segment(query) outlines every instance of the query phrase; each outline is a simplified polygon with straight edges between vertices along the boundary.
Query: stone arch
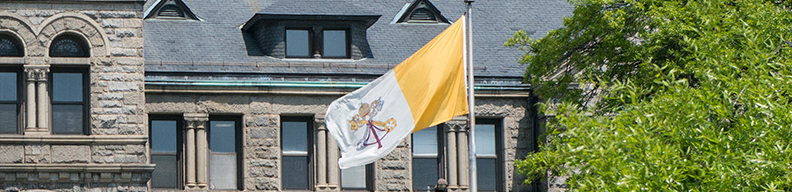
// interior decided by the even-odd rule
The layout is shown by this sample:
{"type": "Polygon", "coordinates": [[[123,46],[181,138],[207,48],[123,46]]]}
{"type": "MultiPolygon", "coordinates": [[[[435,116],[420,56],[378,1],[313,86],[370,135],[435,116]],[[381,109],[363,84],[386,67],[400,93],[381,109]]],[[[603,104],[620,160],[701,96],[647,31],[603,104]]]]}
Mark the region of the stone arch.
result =
{"type": "Polygon", "coordinates": [[[32,47],[36,41],[36,35],[31,27],[32,25],[28,20],[22,17],[15,13],[5,12],[0,12],[0,32],[3,33],[9,34],[16,37],[21,42],[23,51],[25,56],[29,56],[29,47],[32,47]]]}
{"type": "Polygon", "coordinates": [[[57,36],[65,32],[77,34],[86,40],[89,47],[91,57],[109,56],[110,52],[110,48],[108,45],[109,40],[102,27],[89,17],[81,14],[68,12],[57,14],[44,20],[37,30],[39,45],[43,47],[44,53],[45,56],[49,56],[49,47],[53,39],[57,36]]]}

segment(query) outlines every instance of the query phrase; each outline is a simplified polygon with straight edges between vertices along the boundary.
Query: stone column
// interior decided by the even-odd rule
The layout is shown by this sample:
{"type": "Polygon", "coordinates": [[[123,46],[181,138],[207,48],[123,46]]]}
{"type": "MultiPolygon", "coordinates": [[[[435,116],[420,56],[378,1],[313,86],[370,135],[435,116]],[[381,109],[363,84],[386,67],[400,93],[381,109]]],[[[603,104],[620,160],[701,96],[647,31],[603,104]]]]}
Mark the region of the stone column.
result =
{"type": "Polygon", "coordinates": [[[332,136],[333,135],[328,134],[327,144],[328,162],[328,175],[329,179],[328,184],[328,188],[334,191],[340,190],[340,170],[338,165],[339,153],[338,145],[336,141],[332,136]]]}
{"type": "Polygon", "coordinates": [[[188,189],[195,189],[196,185],[196,181],[195,174],[196,170],[195,147],[195,133],[196,121],[192,121],[188,119],[188,114],[184,115],[186,127],[185,132],[186,150],[186,165],[184,169],[186,170],[186,178],[187,182],[185,188],[188,189]]]}
{"type": "Polygon", "coordinates": [[[49,65],[27,65],[24,67],[26,78],[26,98],[26,119],[25,134],[48,134],[49,132],[48,128],[49,122],[48,123],[49,111],[49,103],[47,85],[47,79],[49,71],[49,65]]]}
{"type": "Polygon", "coordinates": [[[326,190],[327,184],[327,172],[328,174],[327,165],[327,130],[324,124],[324,116],[317,115],[314,120],[314,126],[317,133],[316,157],[317,161],[317,180],[316,189],[319,191],[326,190]]]}
{"type": "Polygon", "coordinates": [[[467,191],[469,184],[469,175],[468,142],[468,134],[467,132],[468,128],[466,122],[463,127],[461,125],[457,131],[457,159],[459,169],[458,170],[458,183],[460,191],[467,191]]]}
{"type": "Polygon", "coordinates": [[[448,191],[458,191],[459,189],[458,176],[459,172],[458,167],[457,133],[460,128],[465,126],[466,122],[464,118],[455,118],[445,123],[446,128],[447,146],[447,151],[448,177],[446,178],[448,182],[448,191]]]}
{"type": "MultiPolygon", "coordinates": [[[[192,124],[193,126],[195,136],[193,145],[195,153],[194,159],[195,165],[194,167],[195,171],[195,187],[199,189],[208,189],[208,166],[207,162],[208,156],[207,157],[208,146],[206,132],[206,125],[208,121],[208,114],[202,113],[192,113],[183,115],[188,124],[192,124]]],[[[189,148],[189,142],[188,145],[189,148]]],[[[189,179],[188,182],[189,185],[189,179]]]]}

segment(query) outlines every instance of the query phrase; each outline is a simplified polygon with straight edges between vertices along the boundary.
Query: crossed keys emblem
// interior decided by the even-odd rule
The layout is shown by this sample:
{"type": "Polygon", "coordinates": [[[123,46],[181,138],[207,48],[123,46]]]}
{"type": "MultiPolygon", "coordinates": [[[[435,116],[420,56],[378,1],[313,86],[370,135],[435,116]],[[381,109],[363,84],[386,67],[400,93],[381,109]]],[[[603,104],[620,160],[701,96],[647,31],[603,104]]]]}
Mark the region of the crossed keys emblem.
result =
{"type": "Polygon", "coordinates": [[[371,145],[377,144],[378,149],[382,147],[381,140],[396,127],[396,121],[393,117],[383,122],[383,121],[374,120],[374,118],[382,108],[385,102],[380,98],[370,103],[363,103],[358,110],[358,114],[354,115],[349,122],[351,130],[355,131],[361,128],[365,129],[365,137],[358,142],[356,148],[358,151],[362,150],[371,145]]]}

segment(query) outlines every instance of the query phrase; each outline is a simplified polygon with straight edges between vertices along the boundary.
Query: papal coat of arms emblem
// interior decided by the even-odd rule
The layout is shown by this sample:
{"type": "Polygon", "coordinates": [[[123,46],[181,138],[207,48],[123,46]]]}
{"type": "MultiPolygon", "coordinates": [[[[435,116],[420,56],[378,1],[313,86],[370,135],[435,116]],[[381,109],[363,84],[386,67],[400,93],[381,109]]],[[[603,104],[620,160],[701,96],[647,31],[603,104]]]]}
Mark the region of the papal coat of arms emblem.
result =
{"type": "Polygon", "coordinates": [[[358,114],[354,115],[349,122],[350,128],[351,130],[356,131],[361,128],[365,129],[365,137],[358,141],[356,150],[360,151],[371,145],[377,144],[378,149],[382,147],[381,140],[389,134],[392,130],[396,128],[397,124],[395,119],[391,118],[384,121],[374,120],[375,117],[385,104],[381,97],[369,103],[363,103],[358,110],[358,114]]]}

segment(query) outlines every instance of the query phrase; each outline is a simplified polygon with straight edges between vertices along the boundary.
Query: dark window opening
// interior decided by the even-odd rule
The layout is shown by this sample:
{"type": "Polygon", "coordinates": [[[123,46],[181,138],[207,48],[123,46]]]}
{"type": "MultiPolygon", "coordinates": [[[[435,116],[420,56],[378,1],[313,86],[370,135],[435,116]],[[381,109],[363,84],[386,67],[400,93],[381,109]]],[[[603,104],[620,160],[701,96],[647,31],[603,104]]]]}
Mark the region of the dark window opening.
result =
{"type": "Polygon", "coordinates": [[[10,35],[6,34],[0,34],[0,56],[7,57],[22,57],[24,54],[23,47],[22,45],[17,39],[10,35]]]}
{"type": "Polygon", "coordinates": [[[410,17],[410,21],[428,21],[435,22],[436,20],[435,16],[434,15],[431,11],[426,8],[419,8],[419,9],[414,10],[410,17]]]}
{"type": "Polygon", "coordinates": [[[85,68],[69,68],[63,69],[53,68],[50,78],[51,90],[50,94],[52,109],[52,133],[57,134],[89,134],[87,115],[89,113],[87,105],[88,97],[88,70],[85,68]]]}
{"type": "Polygon", "coordinates": [[[312,183],[312,160],[313,132],[313,119],[309,117],[299,118],[301,117],[282,117],[281,124],[282,169],[282,184],[284,189],[301,190],[311,190],[313,186],[312,183]]]}
{"type": "Polygon", "coordinates": [[[81,38],[75,35],[65,34],[59,36],[54,39],[50,47],[50,51],[49,53],[51,57],[89,57],[89,52],[87,43],[81,38]]]}
{"type": "Polygon", "coordinates": [[[151,183],[151,188],[160,188],[181,189],[183,181],[182,153],[183,137],[183,128],[182,123],[184,119],[180,116],[156,116],[152,115],[149,120],[150,130],[149,135],[151,151],[151,163],[156,165],[156,169],[152,172],[151,183]]]}
{"type": "Polygon", "coordinates": [[[185,16],[183,10],[178,6],[174,4],[165,4],[160,10],[157,16],[160,17],[183,17],[185,16]]]}
{"type": "Polygon", "coordinates": [[[209,122],[208,136],[209,144],[209,184],[210,189],[241,190],[243,179],[241,168],[243,164],[242,149],[242,131],[241,118],[232,116],[228,117],[219,117],[211,116],[209,122]]]}
{"type": "Polygon", "coordinates": [[[341,170],[341,191],[374,191],[373,181],[374,175],[374,167],[372,163],[362,166],[353,167],[341,170]]]}
{"type": "Polygon", "coordinates": [[[20,104],[19,97],[20,99],[19,82],[21,82],[21,75],[20,71],[9,70],[0,71],[0,134],[11,134],[20,133],[19,122],[20,104]]]}

